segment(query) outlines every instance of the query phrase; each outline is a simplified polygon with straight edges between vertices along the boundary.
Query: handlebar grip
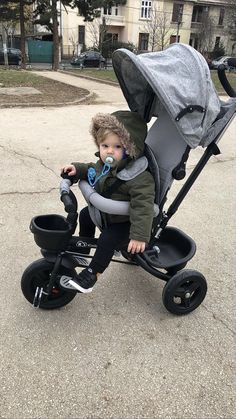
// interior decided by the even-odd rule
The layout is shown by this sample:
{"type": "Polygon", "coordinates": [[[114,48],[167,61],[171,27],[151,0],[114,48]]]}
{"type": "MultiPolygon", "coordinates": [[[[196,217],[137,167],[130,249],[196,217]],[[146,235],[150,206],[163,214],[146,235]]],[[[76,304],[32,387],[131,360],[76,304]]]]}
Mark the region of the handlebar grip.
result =
{"type": "Polygon", "coordinates": [[[64,191],[61,195],[61,201],[63,202],[65,210],[68,213],[72,213],[76,212],[76,209],[72,200],[69,194],[65,192],[64,191]]]}
{"type": "Polygon", "coordinates": [[[63,179],[67,179],[71,181],[71,184],[75,183],[75,176],[69,176],[67,172],[63,172],[62,171],[61,176],[63,179]]]}
{"type": "Polygon", "coordinates": [[[231,97],[236,97],[236,92],[232,87],[227,78],[225,74],[225,70],[226,68],[224,64],[221,64],[218,68],[218,76],[221,83],[223,87],[227,94],[231,97]]]}
{"type": "Polygon", "coordinates": [[[236,69],[236,58],[229,58],[228,61],[228,66],[231,67],[235,67],[236,69]]]}

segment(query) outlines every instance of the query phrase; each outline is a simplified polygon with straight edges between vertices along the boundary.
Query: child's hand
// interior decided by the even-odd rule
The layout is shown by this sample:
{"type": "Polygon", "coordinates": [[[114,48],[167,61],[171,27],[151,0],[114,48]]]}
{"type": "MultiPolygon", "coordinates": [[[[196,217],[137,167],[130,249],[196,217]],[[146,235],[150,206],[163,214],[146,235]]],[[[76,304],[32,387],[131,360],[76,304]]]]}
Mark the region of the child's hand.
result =
{"type": "Polygon", "coordinates": [[[130,240],[127,250],[127,251],[133,253],[131,254],[142,252],[144,252],[146,245],[146,243],[141,241],[134,240],[130,240]]]}
{"type": "Polygon", "coordinates": [[[74,165],[67,165],[65,166],[61,169],[61,173],[66,173],[70,176],[74,176],[76,173],[76,169],[74,165]]]}

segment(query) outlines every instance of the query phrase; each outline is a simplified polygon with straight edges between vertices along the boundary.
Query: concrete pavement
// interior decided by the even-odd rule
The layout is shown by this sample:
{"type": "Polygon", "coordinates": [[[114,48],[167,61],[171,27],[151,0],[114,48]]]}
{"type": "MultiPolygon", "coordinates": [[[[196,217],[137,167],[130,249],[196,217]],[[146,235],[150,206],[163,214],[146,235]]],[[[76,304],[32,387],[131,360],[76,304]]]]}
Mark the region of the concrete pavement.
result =
{"type": "MultiPolygon", "coordinates": [[[[97,93],[97,103],[60,108],[2,109],[0,116],[0,149],[3,180],[0,185],[1,207],[0,219],[2,272],[0,313],[1,325],[0,364],[1,368],[0,417],[12,419],[50,418],[133,419],[141,418],[156,419],[232,419],[236,416],[234,379],[235,337],[235,296],[236,239],[235,192],[236,120],[229,128],[220,144],[222,154],[211,159],[171,223],[189,234],[197,242],[197,253],[188,266],[203,273],[208,280],[208,295],[199,309],[186,317],[176,317],[166,311],[161,300],[163,282],[152,277],[140,268],[113,264],[104,274],[91,295],[79,296],[63,309],[55,311],[34,310],[23,296],[20,289],[20,277],[29,263],[41,256],[28,227],[30,220],[35,214],[64,213],[58,196],[59,170],[62,165],[73,160],[90,160],[96,149],[88,133],[91,117],[97,112],[111,112],[127,106],[118,88],[74,78],[61,74],[50,73],[50,77],[77,84],[97,93]]],[[[188,167],[193,167],[201,153],[201,149],[193,151],[188,167]]],[[[172,198],[180,185],[175,185],[169,194],[172,198]]],[[[79,206],[85,205],[83,199],[78,191],[79,206]]]]}

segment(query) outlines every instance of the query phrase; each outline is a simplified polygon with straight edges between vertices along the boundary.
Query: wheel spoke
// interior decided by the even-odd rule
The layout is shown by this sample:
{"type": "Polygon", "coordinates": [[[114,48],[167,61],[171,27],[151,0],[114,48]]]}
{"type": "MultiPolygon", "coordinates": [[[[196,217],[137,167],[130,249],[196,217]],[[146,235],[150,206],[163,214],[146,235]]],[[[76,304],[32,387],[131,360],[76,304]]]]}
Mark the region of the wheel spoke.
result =
{"type": "Polygon", "coordinates": [[[191,298],[185,298],[182,300],[185,307],[188,308],[190,307],[191,298]]]}
{"type": "Polygon", "coordinates": [[[192,293],[191,294],[195,292],[199,287],[199,283],[195,282],[192,282],[188,287],[188,292],[192,293]]]}

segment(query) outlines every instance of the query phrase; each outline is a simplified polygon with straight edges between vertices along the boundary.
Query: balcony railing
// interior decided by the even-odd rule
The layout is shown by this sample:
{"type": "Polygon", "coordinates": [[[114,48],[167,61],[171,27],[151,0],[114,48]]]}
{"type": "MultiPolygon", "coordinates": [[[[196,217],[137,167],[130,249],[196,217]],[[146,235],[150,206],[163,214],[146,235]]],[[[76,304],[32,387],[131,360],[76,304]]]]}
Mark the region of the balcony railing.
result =
{"type": "Polygon", "coordinates": [[[124,26],[124,16],[118,15],[104,15],[101,17],[105,17],[106,21],[106,24],[111,26],[115,25],[124,26]]]}

